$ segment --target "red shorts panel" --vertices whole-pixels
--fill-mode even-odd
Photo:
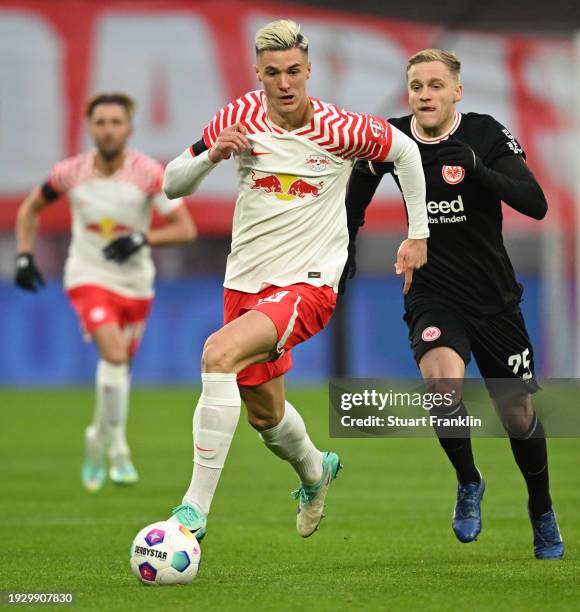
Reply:
[[[253,386],[262,384],[289,371],[292,365],[291,348],[313,336],[323,329],[330,319],[336,304],[336,294],[330,286],[318,287],[304,283],[282,287],[269,287],[258,293],[254,294],[227,289],[224,290],[224,325],[250,310],[259,310],[268,316],[275,324],[278,334],[277,350],[280,356],[276,360],[250,365],[237,375],[238,384],[246,386]]]
[[[143,332],[144,325],[150,310],[153,299],[127,298],[97,285],[83,285],[66,291],[71,303],[81,322],[83,329],[87,334],[92,335],[97,328],[108,323],[116,323],[123,329],[131,330],[131,355],[135,352]]]

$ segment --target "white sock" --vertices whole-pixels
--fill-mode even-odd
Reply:
[[[194,463],[192,479],[183,501],[196,506],[207,516],[236,429],[241,409],[241,401],[235,373],[207,373],[202,375],[202,391],[193,417]]]
[[[307,433],[303,419],[293,406],[286,400],[284,416],[281,421],[274,427],[260,433],[260,437],[268,448],[277,456],[290,463],[299,476],[303,484],[310,485],[318,483],[322,477],[322,453],[314,446]]]
[[[128,410],[130,383],[129,369],[127,364],[112,364],[100,359],[97,368],[96,382],[97,386],[97,402],[106,423],[111,443],[110,450],[111,457],[115,457],[129,454],[129,449],[126,438],[126,425]]]
[[[92,424],[88,428],[86,433],[91,443],[99,446],[103,446],[109,441],[109,431],[103,398],[103,393],[100,391],[98,383],[96,383],[95,406]]]

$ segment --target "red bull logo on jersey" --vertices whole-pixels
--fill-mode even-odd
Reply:
[[[281,174],[272,174],[259,177],[256,172],[252,171],[251,181],[252,179],[251,189],[257,189],[274,194],[276,198],[285,201],[289,201],[297,198],[303,198],[307,196],[318,197],[324,185],[323,180],[315,183],[303,179],[295,175]]]
[[[87,224],[85,227],[86,230],[99,234],[104,239],[108,240],[112,239],[115,235],[129,232],[133,230],[125,225],[117,223],[117,221],[111,218],[104,218],[95,223]]]

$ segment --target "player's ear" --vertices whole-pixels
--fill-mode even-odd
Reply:
[[[462,98],[463,94],[463,87],[462,85],[458,83],[455,87],[454,96],[454,103],[455,103],[459,102]]]
[[[309,61],[307,65],[307,77],[305,78],[309,79],[311,75],[311,71],[312,65],[310,61]]]
[[[255,63],[253,66],[253,67],[255,71],[257,79],[260,83],[262,80],[260,74],[260,72],[258,67]]]

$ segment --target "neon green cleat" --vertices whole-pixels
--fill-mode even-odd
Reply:
[[[172,509],[172,517],[168,520],[180,523],[192,533],[199,542],[203,539],[206,533],[207,517],[198,508],[191,504],[185,502],[180,505]]]
[[[84,488],[90,492],[98,492],[102,487],[106,478],[104,444],[96,439],[94,427],[90,426],[85,431],[85,456],[81,471],[81,481]]]
[[[139,478],[138,472],[137,472],[128,455],[122,455],[111,458],[111,465],[109,471],[109,477],[114,484],[121,486],[127,486],[132,485],[138,482]]]
[[[316,485],[307,485],[301,484],[299,488],[292,493],[293,497],[299,500],[296,523],[298,534],[302,537],[306,538],[313,534],[318,528],[321,521],[324,516],[325,500],[330,483],[336,478],[338,472],[342,467],[340,460],[337,454],[333,452],[325,452],[323,455],[323,474],[321,480]]]

